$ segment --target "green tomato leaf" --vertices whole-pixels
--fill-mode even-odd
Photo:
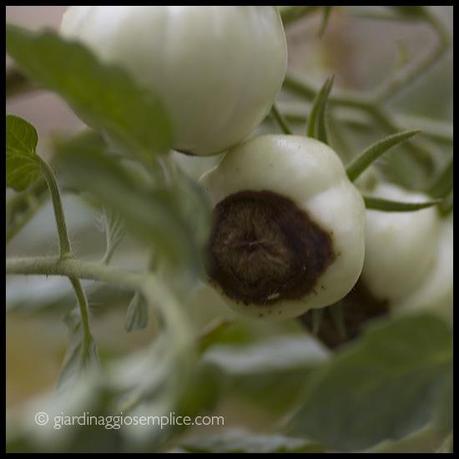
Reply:
[[[440,200],[435,200],[419,203],[407,202],[403,202],[388,200],[381,198],[372,197],[368,196],[363,196],[365,204],[366,209],[371,210],[377,210],[389,212],[399,212],[416,211],[437,205],[442,202]]]
[[[49,197],[48,189],[45,179],[42,177],[36,180],[29,188],[9,198],[6,203],[6,220],[7,226],[6,241],[8,242],[14,238],[19,232],[31,219],[36,213],[42,207]]]
[[[178,401],[176,408],[177,413],[183,416],[195,417],[205,412],[212,412],[219,402],[221,389],[224,383],[218,370],[202,364],[199,360],[194,366],[191,373],[184,392]],[[172,434],[177,434],[190,426],[171,426]],[[224,425],[221,421],[219,425]]]
[[[333,85],[334,76],[327,78],[327,79],[320,90],[317,94],[313,102],[307,124],[307,136],[310,137],[315,138],[327,144],[327,129],[326,110],[328,98]]]
[[[121,402],[120,411],[127,412],[137,415],[168,415],[175,410],[187,389],[197,362],[194,343],[194,336],[189,318],[184,307],[162,281],[155,276],[151,275],[142,286],[141,292],[151,312],[158,313],[161,317],[161,324],[160,333],[155,335],[152,344],[125,359],[115,362],[110,369],[108,377],[113,383],[113,389],[126,395]],[[167,429],[162,429],[156,423],[148,432],[149,442],[156,442],[168,434]],[[136,434],[135,426],[131,427]]]
[[[88,142],[83,138],[78,137],[71,141],[55,145],[58,152],[57,163],[66,185],[81,191],[88,192],[99,204],[120,216],[127,230],[153,250],[175,264],[180,264],[198,270],[197,265],[200,259],[200,250],[195,231],[191,231],[191,223],[186,220],[183,214],[183,202],[175,189],[153,183],[143,167],[137,163],[125,162],[106,152],[106,147],[102,144]],[[131,168],[126,166],[137,166]]]
[[[438,449],[441,447],[445,440],[445,435],[438,432],[429,425],[398,440],[386,440],[363,452],[368,453],[431,453],[438,452]]]
[[[134,330],[139,330],[143,329],[147,326],[148,322],[148,305],[144,299],[143,296],[136,292],[133,297],[128,307],[126,315],[125,325],[125,329],[128,333]]]
[[[322,366],[308,375],[302,403],[290,420],[287,430],[289,434],[315,439],[330,448],[341,451],[360,451],[386,440],[398,440],[428,424],[432,419],[446,380],[449,376],[452,363],[452,336],[450,326],[433,315],[425,315],[402,317],[388,321],[373,323],[359,340],[345,348]]]
[[[213,345],[203,356],[203,363],[218,370],[219,374],[223,375],[225,388],[229,392],[241,397],[250,403],[255,404],[274,413],[285,413],[296,399],[303,387],[305,375],[328,359],[329,352],[314,339],[305,335],[287,336],[282,335],[256,341],[245,345]]]
[[[29,78],[44,87],[59,94],[89,126],[106,133],[118,143],[145,161],[150,161],[152,155],[167,151],[171,145],[171,128],[165,112],[157,97],[149,91],[136,85],[125,71],[117,67],[99,62],[93,54],[81,44],[65,40],[55,33],[48,31],[35,33],[16,26],[7,25],[7,49],[8,53]]]
[[[354,181],[377,159],[391,148],[410,138],[421,131],[417,130],[410,130],[391,135],[373,144],[366,149],[351,162],[346,168],[346,172],[350,180]]]
[[[245,346],[217,345],[212,347],[205,353],[204,361],[215,366],[228,375],[240,376],[275,373],[312,367],[327,360],[329,353],[313,339],[303,335],[291,336],[276,336],[269,339],[258,341]]]
[[[38,136],[34,127],[22,118],[12,115],[7,115],[6,124],[6,135],[7,139],[6,152],[6,161],[7,185],[17,191],[23,191],[36,181],[41,176],[41,169],[36,152],[36,148],[38,141]]]
[[[233,429],[227,429],[220,433],[197,436],[186,441],[180,447],[189,452],[216,453],[265,453],[324,452],[324,448],[319,443],[310,441],[306,439],[289,437],[281,435],[264,435]]]
[[[438,406],[434,416],[434,424],[435,430],[441,433],[446,434],[450,432],[453,428],[453,414],[452,410],[453,404],[453,382],[452,367],[451,372],[447,377],[443,387],[441,393]]]
[[[203,329],[199,335],[198,342],[198,348],[200,353],[204,353],[205,351],[216,343],[218,343],[225,331],[233,322],[229,319],[221,318],[217,318],[212,321]]]
[[[119,214],[109,209],[103,209],[103,219],[105,228],[106,242],[106,250],[102,262],[108,264],[114,252],[119,245],[123,239],[125,234],[125,229],[121,218]]]

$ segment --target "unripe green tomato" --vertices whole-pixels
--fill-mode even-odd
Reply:
[[[118,64],[127,70],[135,80],[158,95],[164,104],[172,120],[175,140],[174,149],[197,155],[208,155],[222,152],[244,140],[258,125],[268,113],[284,79],[287,63],[286,39],[278,11],[273,6],[71,6],[64,14],[60,31],[64,36],[82,41],[103,60]]]
[[[314,139],[289,135],[264,135],[252,139],[228,152],[217,167],[203,176],[200,181],[207,190],[214,205],[212,230],[208,247],[208,273],[211,284],[235,310],[256,317],[279,319],[295,317],[310,309],[324,307],[334,303],[346,295],[360,276],[364,258],[364,241],[365,207],[360,193],[348,179],[340,159],[330,147]]]
[[[387,300],[390,305],[415,291],[426,278],[436,260],[437,250],[437,244],[440,228],[440,220],[434,207],[412,212],[389,212],[370,210],[366,212],[365,251],[365,261],[361,279],[377,300]],[[372,192],[373,196],[395,201],[410,202],[423,202],[429,200],[426,195],[409,191],[392,184],[381,183]]]

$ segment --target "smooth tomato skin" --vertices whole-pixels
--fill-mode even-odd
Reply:
[[[155,92],[163,102],[173,122],[175,142],[174,149],[198,155],[208,155],[220,153],[244,140],[262,121],[269,111],[282,84],[287,69],[287,49],[285,35],[277,8],[269,6],[71,6],[64,14],[61,26],[62,35],[82,42],[105,61],[118,64],[127,70],[136,81]]]
[[[440,230],[440,220],[434,207],[412,212],[387,212],[372,210],[366,211],[366,223],[365,240],[366,244],[365,261],[362,276],[362,280],[376,298],[387,301],[391,304],[399,301],[418,289],[428,276],[435,262],[437,254],[437,242]],[[391,183],[379,183],[370,194],[374,196],[390,200],[405,202],[422,202],[430,199],[422,193],[409,191]]]
[[[435,246],[436,250],[436,254],[434,262],[425,280],[410,294],[400,300],[393,305],[393,312],[399,314],[406,314],[424,312],[432,313],[441,317],[452,324],[453,316],[453,220],[450,218],[442,221],[438,237]]]

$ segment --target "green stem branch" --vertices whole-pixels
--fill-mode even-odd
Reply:
[[[40,165],[49,189],[52,201],[56,221],[59,243],[59,252],[61,258],[71,257],[71,247],[66,225],[64,213],[59,188],[54,173],[48,163],[39,157]]]
[[[52,275],[106,282],[121,285],[127,288],[134,289],[140,288],[146,275],[139,273],[131,272],[98,263],[90,262],[86,262],[71,258],[63,259],[56,257],[23,257],[19,258],[11,258],[6,260],[6,273],[9,275],[13,274],[28,275]]]
[[[92,337],[90,329],[89,320],[89,307],[86,295],[79,279],[78,278],[70,277],[69,279],[72,285],[76,295],[78,302],[80,311],[81,321],[83,328],[83,339],[82,354],[86,355],[88,351],[92,341]]]

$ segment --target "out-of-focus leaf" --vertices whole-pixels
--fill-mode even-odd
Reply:
[[[371,210],[376,210],[390,212],[399,212],[416,211],[437,205],[442,201],[440,200],[436,200],[418,203],[410,202],[403,202],[388,200],[382,198],[378,198],[369,196],[364,196],[364,200],[366,209]]]
[[[329,352],[314,339],[303,335],[277,336],[243,345],[214,345],[203,355],[203,363],[217,369],[224,379],[225,389],[231,393],[235,393],[247,400],[273,412],[284,412],[303,388],[305,375],[312,369],[324,362],[328,358]]]
[[[119,214],[110,209],[103,209],[103,219],[105,228],[106,242],[106,250],[102,260],[103,263],[109,263],[110,260],[114,252],[124,238],[125,232],[124,226],[121,218]]]
[[[194,417],[202,414],[211,412],[215,407],[218,401],[222,385],[221,375],[218,370],[199,362],[195,367],[190,377],[185,391],[178,403],[177,410],[180,415]],[[183,430],[182,426],[177,426],[179,430]]]
[[[136,291],[129,305],[127,310],[125,324],[125,328],[127,332],[144,329],[148,323],[148,306],[143,297]]]
[[[31,32],[17,26],[7,25],[7,49],[8,53],[29,78],[44,87],[56,92],[67,101],[86,123],[96,129],[106,132],[131,153],[139,155],[142,160],[150,162],[152,155],[166,151],[170,148],[172,140],[171,129],[167,116],[159,100],[155,95],[134,83],[127,73],[118,67],[99,62],[93,54],[81,44],[65,40],[57,34],[49,31],[39,32]]]
[[[451,440],[452,420],[453,403],[452,396],[452,374],[445,382],[444,393],[440,398],[439,405],[435,415],[431,423],[419,430],[406,436],[399,440],[386,440],[371,448],[366,452],[377,453],[392,453],[396,452],[400,453],[409,452],[407,453],[446,452],[450,452],[448,440]]]
[[[121,216],[127,229],[138,238],[174,263],[188,263],[193,267],[199,260],[198,248],[194,233],[189,229],[192,221],[186,221],[181,212],[181,204],[174,189],[160,188],[139,178],[133,171],[125,167],[116,159],[105,152],[105,148],[99,145],[87,146],[82,150],[77,142],[66,142],[57,146],[61,173],[66,183],[70,186],[80,190],[88,192],[105,207],[112,210]]]
[[[436,430],[444,434],[450,432],[453,428],[453,380],[452,367],[449,369],[451,370],[445,379],[444,385],[441,391],[439,402],[434,418],[434,426]]]
[[[325,143],[328,143],[327,138],[328,137],[327,130],[327,101],[333,85],[334,76],[327,78],[325,82],[317,94],[313,102],[307,123],[307,136],[315,138]]]
[[[324,448],[319,443],[300,438],[289,437],[281,435],[264,435],[233,429],[227,429],[219,433],[203,435],[188,439],[181,444],[182,448],[190,452],[215,453],[275,453],[324,452]]]
[[[36,181],[40,177],[41,171],[40,165],[36,152],[36,148],[38,141],[38,135],[34,127],[29,123],[20,117],[12,115],[8,115],[6,121],[6,173],[7,185],[17,191],[23,191]]]
[[[8,242],[24,227],[47,200],[49,196],[47,185],[44,178],[39,178],[27,189],[10,197],[6,202],[6,211],[7,229],[6,240]]]
[[[188,177],[180,168],[176,168],[174,180],[177,188],[177,200],[182,214],[191,227],[191,230],[198,244],[202,246],[207,243],[211,222],[211,206],[209,198],[200,184]]]
[[[433,429],[431,425],[427,426],[398,440],[386,440],[367,450],[364,451],[367,453],[419,453],[436,452],[438,449],[444,442],[444,435]]]
[[[113,446],[117,431],[108,429],[102,426],[83,424],[82,417],[88,414],[96,416],[101,415],[113,414],[109,405],[111,401],[110,394],[106,392],[103,383],[104,379],[99,370],[86,372],[86,377],[81,379],[71,390],[67,391],[52,390],[26,401],[19,409],[8,411],[7,448],[9,452],[22,452],[27,451],[44,453],[57,452],[84,452],[109,451],[114,452],[120,449]],[[77,416],[80,421],[74,421],[71,425],[72,416]],[[37,423],[38,419],[43,420],[42,424]]]
[[[84,336],[80,315],[75,308],[65,315],[64,320],[69,330],[70,336],[70,343],[59,378],[58,386],[62,391],[71,386],[74,387],[76,381],[80,380],[83,375],[95,368],[99,365],[95,343],[91,337]],[[89,338],[89,342],[85,341]]]
[[[449,326],[434,316],[426,315],[403,317],[371,325],[360,340],[339,352],[327,363],[309,375],[302,403],[288,424],[288,433],[315,439],[332,449],[342,451],[354,451],[366,449],[384,440],[398,440],[428,424],[439,401],[439,393],[449,373],[452,360],[452,338]]]
[[[53,276],[46,278],[38,276],[9,276],[6,285],[6,313],[27,313],[48,314],[56,319],[61,318],[63,312],[68,311],[75,306],[75,295],[67,279],[63,277]],[[130,300],[131,292],[114,285],[89,281],[82,281],[86,291],[91,298],[91,305],[94,313],[100,316],[117,308],[125,308],[125,304]]]
[[[152,316],[159,316],[162,325],[159,335],[154,337],[153,343],[144,350],[112,364],[108,378],[111,390],[123,395],[118,404],[120,411],[134,416],[168,416],[176,409],[186,390],[196,364],[196,354],[190,321],[185,311],[185,305],[181,304],[167,286],[154,275],[149,276],[140,292],[144,297]],[[123,426],[123,434],[140,448],[148,444],[157,449],[169,435],[172,426],[166,426],[163,430],[159,424],[145,426],[137,425]]]
[[[444,440],[440,447],[434,452],[439,453],[453,453],[453,433],[451,432]]]
[[[202,352],[206,351],[210,347],[217,342],[221,337],[223,331],[233,322],[228,319],[216,319],[206,326],[204,330],[200,333],[199,340],[199,351]]]
[[[367,148],[346,167],[346,172],[350,180],[353,181],[359,177],[369,166],[392,147],[408,139],[418,133],[418,130],[413,130],[411,131],[406,131],[391,135],[373,144]]]
[[[204,361],[217,366],[228,375],[248,375],[268,373],[279,373],[290,370],[311,367],[327,360],[329,353],[314,340],[306,336],[298,335],[294,336],[279,336],[253,343],[246,346],[236,346],[220,345],[212,347],[204,356]]]

